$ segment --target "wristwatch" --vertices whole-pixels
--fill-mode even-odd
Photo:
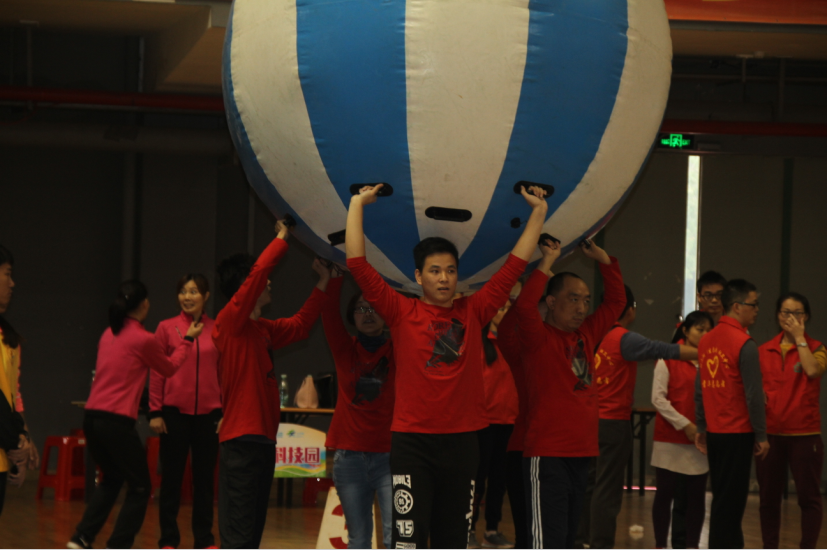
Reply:
[[[804,343],[797,343],[796,346],[799,347],[808,347],[808,345],[805,341]]]

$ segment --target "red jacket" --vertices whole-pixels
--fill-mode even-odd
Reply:
[[[759,347],[763,386],[767,399],[766,411],[767,419],[767,432],[771,434],[799,435],[820,433],[820,392],[821,378],[810,379],[801,367],[798,350],[795,346],[782,357],[780,345],[783,337],[782,333]],[[809,349],[813,352],[822,347],[822,343],[805,335]]]
[[[621,314],[626,304],[625,291],[620,270],[616,259],[609,265],[599,264],[605,287],[604,301],[593,314],[588,316],[576,332],[565,332],[545,323],[540,317],[537,304],[544,291],[548,277],[538,269],[532,273],[512,309],[517,310],[521,348],[527,394],[527,427],[525,437],[524,456],[569,457],[586,457],[599,455],[598,434],[598,397],[594,382],[594,350]]]
[[[175,375],[166,379],[154,371],[150,373],[150,417],[158,416],[163,406],[176,407],[181,414],[196,415],[208,414],[221,407],[221,400],[218,370],[218,353],[211,336],[215,322],[204,314],[201,319],[204,325],[201,335],[195,340],[192,352]],[[192,316],[182,311],[178,316],[162,321],[156,329],[155,338],[169,356],[186,334],[193,320]]]
[[[266,287],[269,274],[289,247],[284,240],[275,238],[261,254],[243,284],[217,317],[212,335],[214,343],[220,354],[220,379],[223,408],[223,421],[219,435],[220,442],[246,435],[261,435],[275,442],[280,416],[279,382],[268,350],[277,349],[307,338],[311,327],[317,319],[326,295],[314,287],[312,294],[298,313],[292,317],[273,320],[261,318],[254,320],[250,318],[259,296]]]
[[[167,355],[151,333],[146,330],[141,323],[128,317],[121,330],[116,336],[109,327],[103,334],[99,342],[95,376],[85,409],[104,411],[137,419],[140,398],[146,384],[148,371],[152,369],[167,377],[172,376],[182,365],[192,350],[193,344],[188,340],[181,339],[171,356]]]
[[[330,279],[327,289],[328,298],[322,311],[322,319],[326,338],[334,359],[337,371],[338,395],[335,411],[328,433],[326,447],[362,452],[389,452],[391,445],[391,427],[395,397],[395,376],[396,370],[392,342],[389,338],[374,354],[368,351],[346,329],[340,313],[340,296],[343,277]]]
[[[691,361],[671,360],[663,360],[669,372],[669,380],[667,394],[667,398],[675,410],[694,424],[696,420],[695,404],[694,400],[695,390],[695,384],[698,368]],[[657,412],[656,417],[654,435],[655,441],[683,444],[691,444],[683,430],[677,430]]]
[[[595,356],[595,373],[599,403],[599,418],[615,420],[629,420],[631,416],[638,363],[634,361],[628,361],[623,358],[621,351],[621,340],[628,330],[616,324],[604,338]]]
[[[745,343],[751,339],[746,330],[739,322],[731,317],[724,315],[716,326],[702,337],[698,349],[703,404],[708,431],[714,433],[748,433],[753,431],[749,416],[744,386],[740,371],[740,352]]]
[[[458,298],[448,308],[428,304],[418,299],[405,297],[393,290],[363,257],[348,259],[347,264],[366,299],[386,322],[391,331],[395,349],[397,370],[397,389],[392,432],[445,434],[477,431],[487,426],[484,398],[482,346],[482,327],[492,319],[508,299],[510,291],[527,265],[525,261],[510,254],[504,265],[480,290],[468,297]]]

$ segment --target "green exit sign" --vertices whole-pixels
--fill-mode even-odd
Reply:
[[[693,135],[678,134],[672,133],[674,134],[659,134],[658,139],[657,146],[661,148],[684,150],[691,150],[695,148],[695,140]]]

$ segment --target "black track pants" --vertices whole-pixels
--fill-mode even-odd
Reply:
[[[393,547],[398,548],[427,548],[429,539],[432,548],[466,548],[471,521],[475,476],[477,472],[479,457],[477,433],[437,434],[401,433],[393,432],[390,458],[393,483]]]
[[[180,544],[180,535],[177,520],[181,499],[181,491],[188,454],[192,453],[191,463],[193,492],[192,527],[195,548],[204,548],[214,545],[215,539],[212,533],[214,492],[214,477],[218,451],[218,438],[216,428],[220,415],[216,414],[193,415],[181,414],[176,409],[164,408],[163,416],[168,432],[160,435],[160,457],[162,476],[159,503],[159,517],[161,536],[158,543],[161,548],[171,546],[177,548]]]

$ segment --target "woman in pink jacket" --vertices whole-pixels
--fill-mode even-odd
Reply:
[[[168,355],[172,355],[183,340],[188,326],[194,322],[203,323],[204,330],[194,343],[193,349],[176,374],[167,378],[156,372],[150,373],[150,427],[160,435],[160,460],[162,472],[159,506],[161,536],[158,543],[160,548],[177,548],[181,542],[177,521],[181,497],[181,488],[188,455],[191,450],[193,493],[192,528],[195,548],[215,548],[215,540],[212,533],[214,492],[214,475],[218,452],[217,427],[222,415],[218,368],[218,352],[211,337],[214,321],[204,313],[204,306],[210,295],[207,278],[200,274],[187,274],[178,281],[177,290],[181,314],[160,323],[154,336]]]
[[[125,481],[129,488],[111,535],[106,544],[110,548],[130,548],[143,522],[151,492],[150,477],[144,449],[135,427],[140,399],[150,368],[166,376],[173,376],[190,354],[195,340],[201,333],[204,324],[192,322],[170,358],[151,334],[141,325],[146,318],[150,307],[146,287],[138,281],[127,281],[121,285],[118,295],[109,310],[109,327],[103,334],[99,342],[95,377],[86,407],[83,427],[88,449],[102,473],[102,479],[89,501],[83,517],[67,547],[72,548],[91,548],[94,539],[105,523]]]

